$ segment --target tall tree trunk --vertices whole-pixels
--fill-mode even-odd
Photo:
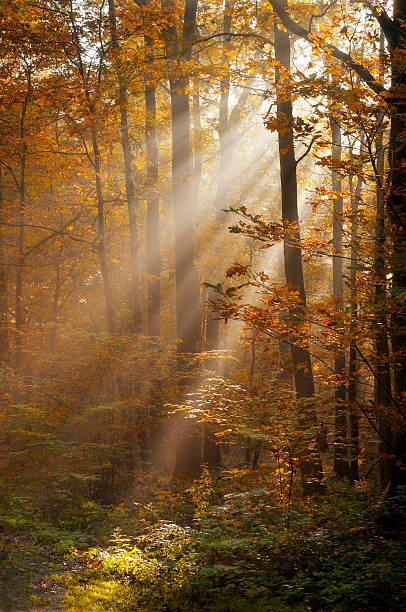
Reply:
[[[128,92],[126,76],[121,64],[120,52],[121,52],[117,30],[115,6],[115,0],[109,0],[109,15],[112,49],[115,56],[116,70],[119,88],[120,124],[120,134],[124,163],[124,171],[126,190],[127,207],[128,211],[130,234],[130,330],[137,333],[141,332],[141,285],[139,259],[139,247],[137,213],[137,204],[133,173],[133,162],[128,123]]]
[[[233,147],[232,146],[232,137],[228,130],[229,124],[229,100],[230,76],[228,68],[229,62],[228,52],[229,46],[224,41],[222,53],[222,67],[227,67],[226,72],[220,79],[220,96],[218,130],[219,140],[219,163],[218,167],[215,206],[216,219],[219,225],[218,230],[219,235],[223,231],[225,220],[224,208],[225,209],[229,184],[229,173],[231,168]],[[207,347],[212,350],[218,350],[219,346],[219,321],[217,317],[209,307],[206,322],[206,337]],[[223,31],[227,32],[231,31],[232,16],[234,0],[226,0],[225,4],[223,22]],[[215,293],[211,290],[209,294],[209,300],[215,302],[216,298]],[[218,368],[218,359],[212,366]]]
[[[213,433],[212,426],[208,423],[204,424],[203,440],[202,463],[210,469],[219,469],[222,465],[221,446],[217,441]],[[217,350],[219,347],[219,327],[218,322],[209,308],[206,318],[206,348]],[[200,105],[198,84],[195,83],[194,98],[193,108],[195,121],[194,127],[198,134],[201,128],[200,113]],[[196,195],[198,195],[201,175],[201,153],[197,150],[194,156],[194,176]],[[216,358],[209,360],[207,367],[212,371],[214,375],[218,374],[219,366],[219,360]],[[213,300],[214,296],[211,291],[208,296]]]
[[[214,206],[218,226],[217,233],[220,237],[225,230],[226,216],[225,210],[230,189],[232,185],[232,169],[235,146],[238,139],[238,127],[240,123],[243,109],[250,94],[249,84],[257,77],[252,76],[249,83],[243,90],[232,110],[229,113],[229,97],[230,79],[228,71],[220,80],[220,97],[218,130],[219,136],[219,162],[217,176],[216,196]],[[217,350],[219,346],[219,320],[209,309],[206,320],[206,337],[207,347],[212,350]],[[225,32],[231,29],[234,0],[226,1],[223,27]],[[223,66],[229,64],[228,45],[224,42],[223,51]],[[209,291],[209,301],[217,302],[215,292]]]
[[[220,80],[220,93],[219,116],[218,128],[219,142],[219,162],[217,178],[217,185],[215,205],[215,209],[218,221],[223,225],[225,216],[224,211],[229,184],[229,173],[232,164],[231,153],[235,136],[230,133],[229,128],[229,99],[230,95],[229,50],[230,46],[225,39],[223,44],[222,53],[222,65],[225,72]],[[223,28],[224,32],[230,32],[231,28],[234,5],[234,0],[225,0],[223,23]]]
[[[8,317],[8,283],[7,266],[5,261],[6,255],[6,248],[4,242],[4,229],[0,233],[0,316],[0,365],[9,363],[9,340]],[[4,206],[3,185],[2,180],[2,172],[0,167],[0,220],[4,221],[5,217]]]
[[[195,193],[194,198],[197,203],[199,200],[199,195],[202,172],[202,144],[200,143],[202,126],[201,121],[200,89],[200,81],[199,76],[195,76],[193,83],[192,106],[194,136],[193,159],[193,169]],[[195,63],[200,65],[200,59],[199,54],[195,54]]]
[[[72,42],[75,48],[76,58],[75,67],[78,71],[82,84],[84,96],[86,100],[90,123],[90,133],[92,142],[97,211],[98,237],[97,250],[101,271],[102,280],[106,311],[107,326],[109,333],[114,333],[115,329],[115,320],[113,294],[107,257],[106,252],[106,237],[105,204],[103,195],[101,175],[101,157],[98,140],[98,134],[96,118],[96,103],[89,90],[89,77],[90,69],[87,68],[83,58],[84,51],[80,39],[80,30],[75,20],[76,19],[72,2],[69,7],[69,17],[71,28],[71,36]]]
[[[375,299],[377,311],[377,321],[375,343],[377,364],[375,381],[376,389],[376,400],[378,411],[378,429],[382,437],[379,447],[380,456],[379,471],[381,486],[384,490],[389,484],[393,467],[393,428],[390,409],[392,405],[391,388],[391,378],[388,333],[387,308],[387,288],[385,256],[386,243],[385,230],[384,160],[383,133],[382,125],[383,114],[378,119],[378,126],[375,141],[377,179],[376,186],[376,215],[374,272],[375,280]]]
[[[159,155],[157,141],[157,111],[155,77],[151,72],[146,72],[145,77],[144,93],[145,99],[145,138],[147,158],[146,174],[147,178],[146,185],[147,189],[146,198],[147,202],[146,237],[147,295],[147,332],[150,339],[150,348],[149,357],[151,368],[151,376],[148,404],[151,417],[151,427],[149,433],[145,436],[146,440],[145,447],[149,450],[154,444],[159,435],[160,428],[159,424],[162,402],[159,358],[160,344],[161,277],[160,221],[160,201],[158,189],[159,169]],[[148,36],[144,36],[146,65],[151,65],[154,59],[154,40]]]
[[[169,79],[170,85],[172,128],[172,175],[175,212],[175,254],[177,334],[180,341],[179,351],[185,353],[194,353],[198,351],[200,343],[200,285],[194,261],[194,222],[196,211],[196,204],[193,200],[192,173],[193,169],[192,154],[190,143],[189,77],[187,71],[187,65],[191,58],[192,41],[195,28],[197,6],[198,0],[186,0],[181,45],[179,46],[175,27],[168,27],[166,35],[167,56],[173,60]],[[167,7],[173,7],[173,0],[166,0]]]
[[[19,199],[19,218],[18,247],[16,278],[15,305],[15,323],[14,364],[17,371],[21,370],[23,366],[22,343],[23,328],[25,321],[23,309],[23,281],[24,259],[25,222],[26,178],[27,144],[25,140],[26,136],[25,131],[25,120],[31,93],[31,74],[28,69],[27,73],[28,87],[24,99],[21,112],[19,136],[21,145],[20,164]]]
[[[406,34],[403,27],[406,22],[406,2],[402,0],[394,0],[394,31],[391,51],[392,59],[392,71],[391,100],[393,107],[391,118],[390,151],[390,178],[389,195],[387,200],[388,210],[393,229],[393,262],[392,295],[395,308],[395,312],[392,318],[392,344],[395,360],[395,390],[398,400],[404,404],[406,389],[406,312],[404,304],[404,295],[406,291],[406,268],[405,264],[406,242],[406,165],[404,161],[406,157],[406,77],[403,58],[406,48]],[[403,416],[399,433],[394,433],[394,459],[391,477],[391,484],[390,495],[396,494],[398,486],[406,486],[406,426]]]
[[[194,260],[194,221],[197,203],[193,201],[193,186],[192,175],[193,167],[190,140],[190,113],[188,64],[191,58],[191,52],[196,23],[196,16],[198,0],[186,0],[181,43],[179,45],[176,28],[170,24],[166,31],[165,40],[168,59],[172,60],[169,82],[170,87],[172,129],[172,179],[175,214],[175,264],[176,286],[176,311],[177,333],[179,340],[179,353],[197,353],[200,347],[201,325],[200,286]],[[178,424],[178,436],[173,477],[199,473],[202,457],[202,442],[199,430],[186,419],[181,419]],[[174,0],[166,0],[165,5],[172,13],[174,8]],[[188,376],[189,382],[193,382],[193,376]]]
[[[53,325],[51,329],[50,342],[50,351],[53,353],[55,349],[56,343],[57,332],[58,314],[60,294],[61,284],[61,264],[59,256],[56,261],[55,268],[55,286],[53,300]],[[60,256],[61,254],[61,248],[60,250]]]
[[[293,129],[293,112],[290,92],[284,91],[281,81],[281,69],[276,67],[277,112],[278,123],[281,127],[278,131],[278,138],[281,180],[282,219],[290,226],[293,236],[293,245],[291,238],[284,238],[284,257],[286,281],[290,290],[298,294],[299,306],[289,314],[293,322],[303,314],[306,303],[301,250],[299,245],[300,237],[297,197],[297,184]],[[299,400],[299,424],[304,431],[316,426],[316,417],[313,404],[314,388],[312,365],[307,347],[308,339],[298,334],[292,338],[291,349],[292,358],[295,368],[294,378],[297,396]],[[299,449],[301,479],[304,495],[321,490],[322,469],[320,457],[316,450],[310,450],[305,441]],[[280,29],[275,22],[274,33],[275,58],[285,72],[290,71],[290,38],[288,33]]]
[[[227,70],[220,80],[220,96],[218,129],[219,141],[219,164],[217,178],[217,184],[215,204],[215,211],[219,235],[224,228],[225,215],[224,211],[229,182],[229,173],[232,161],[232,140],[228,130],[229,126],[229,102],[230,76],[228,67],[229,61],[228,55],[229,45],[224,41],[222,52],[222,66]],[[211,467],[221,467],[221,453],[220,448],[206,425],[205,430],[203,453],[203,461]],[[206,324],[206,345],[211,350],[219,350],[219,320],[215,313],[209,308],[207,313]],[[223,32],[230,32],[234,5],[234,0],[225,0],[223,23]],[[219,359],[213,359],[210,363],[210,367],[214,372],[218,372],[219,366]],[[215,301],[216,297],[214,291],[209,292],[209,301]]]
[[[154,337],[160,336],[160,287],[161,265],[159,200],[158,189],[158,150],[156,136],[156,91],[152,76],[147,74],[145,86],[145,131],[147,158],[148,199],[147,204],[147,262],[148,284],[148,335]],[[147,36],[145,38],[146,52],[146,62],[152,62],[154,55],[153,39]]]
[[[348,395],[350,438],[350,452],[351,456],[349,468],[349,475],[352,481],[359,480],[359,463],[358,459],[359,451],[359,423],[356,405],[357,385],[358,380],[357,369],[357,360],[356,339],[354,336],[357,326],[358,309],[357,300],[357,283],[358,247],[358,211],[362,185],[362,179],[358,175],[356,185],[354,191],[352,177],[350,177],[351,209],[351,250],[350,277],[350,304],[351,318],[350,327],[351,337],[349,353],[348,378]],[[360,152],[362,154],[363,140],[361,136],[360,145]]]
[[[103,283],[103,289],[105,300],[107,323],[108,331],[113,334],[115,330],[115,323],[113,299],[113,295],[109,270],[106,253],[106,230],[104,204],[104,199],[102,190],[101,173],[101,157],[98,143],[97,132],[93,118],[92,120],[91,133],[93,150],[96,192],[97,208],[98,230],[98,243],[97,247]]]
[[[346,398],[345,379],[346,362],[345,357],[345,351],[342,347],[336,350],[334,360],[334,369],[336,378],[335,397],[335,432],[334,455],[334,472],[340,476],[347,476],[349,472],[348,453],[346,442],[348,434],[347,411],[345,403]],[[335,307],[340,316],[343,312],[343,260],[342,243],[343,231],[342,227],[343,199],[341,191],[341,179],[339,173],[333,168],[331,178],[333,197],[333,245],[334,249],[333,264],[333,296],[336,302]],[[332,138],[332,164],[341,162],[341,129],[337,119],[331,115],[330,123]],[[334,327],[339,342],[343,333],[343,321],[338,319]]]
[[[20,199],[19,214],[18,249],[16,277],[15,303],[15,344],[14,348],[15,352],[14,361],[16,370],[20,371],[23,365],[22,346],[22,337],[25,320],[23,309],[23,281],[24,259],[25,217],[25,205],[26,187],[25,183],[26,163],[26,145],[24,142],[21,158],[19,192]],[[22,129],[21,140],[23,141],[24,137],[23,126]]]

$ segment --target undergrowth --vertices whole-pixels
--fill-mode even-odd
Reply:
[[[406,547],[403,539],[385,536],[376,525],[378,501],[366,483],[359,483],[355,487],[334,481],[328,482],[328,493],[321,498],[303,501],[295,498],[288,507],[273,490],[266,489],[266,476],[247,474],[239,480],[238,489],[228,476],[214,479],[206,472],[188,490],[177,492],[172,490],[159,492],[149,504],[137,504],[130,500],[124,505],[111,510],[109,517],[111,527],[116,526],[108,543],[77,553],[84,571],[70,575],[65,601],[67,611],[139,610],[145,612],[216,610],[220,612],[310,610],[342,612],[396,610],[406,609]],[[179,521],[179,506],[190,520]]]

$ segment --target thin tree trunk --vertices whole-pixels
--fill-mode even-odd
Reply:
[[[298,244],[300,240],[297,194],[296,162],[294,149],[292,100],[290,93],[282,90],[281,81],[281,70],[276,68],[277,108],[278,123],[282,126],[278,131],[278,138],[281,178],[282,219],[289,224],[295,245],[289,237],[284,240],[284,257],[286,281],[290,290],[298,294],[299,305],[290,315],[293,321],[303,313],[306,303],[301,250]],[[316,427],[316,417],[313,406],[314,386],[312,367],[310,356],[307,347],[308,339],[298,334],[292,339],[291,348],[292,358],[295,368],[294,376],[296,391],[300,407],[298,416],[299,423],[305,432],[310,428]],[[301,479],[304,494],[310,494],[321,490],[322,469],[320,457],[317,451],[309,449],[309,445],[305,442],[300,445],[299,451]],[[275,58],[286,72],[290,70],[290,38],[288,33],[281,30],[275,22],[274,35]]]
[[[334,360],[334,369],[336,378],[335,395],[335,431],[334,454],[334,472],[341,477],[349,475],[348,451],[346,442],[348,435],[347,409],[345,403],[346,398],[345,381],[345,370],[346,366],[345,351],[342,347],[336,350]],[[333,168],[331,178],[333,197],[333,245],[334,249],[333,264],[333,296],[336,302],[335,307],[340,316],[343,312],[343,272],[342,243],[343,231],[342,227],[343,199],[341,191],[341,180],[339,172]],[[331,115],[330,123],[332,138],[332,163],[341,163],[341,129],[337,119]],[[343,334],[343,321],[338,319],[334,327],[339,342]]]
[[[152,76],[147,74],[145,88],[145,105],[146,109],[145,120],[145,131],[147,158],[147,177],[149,190],[147,204],[147,262],[148,284],[148,335],[157,338],[160,334],[160,294],[161,288],[160,284],[161,268],[160,235],[159,197],[158,192],[158,150],[156,136],[156,91]],[[146,51],[146,62],[152,61],[154,56],[153,40],[146,35],[145,39]]]
[[[78,27],[75,21],[75,16],[72,1],[69,7],[69,17],[71,26],[72,42],[76,51],[76,61],[75,66],[77,69],[82,82],[83,91],[87,104],[90,122],[90,131],[92,143],[95,178],[98,231],[98,238],[97,251],[100,264],[104,296],[106,309],[107,327],[110,333],[114,333],[115,329],[115,320],[113,296],[109,270],[106,253],[106,229],[103,190],[102,192],[101,169],[101,158],[98,140],[98,136],[96,120],[95,103],[92,99],[88,85],[89,71],[87,69],[83,60],[83,50],[80,40],[80,35]]]
[[[147,203],[146,236],[147,292],[147,332],[150,339],[150,348],[149,357],[151,373],[150,389],[148,403],[151,420],[150,430],[146,436],[146,450],[150,450],[159,435],[160,425],[159,425],[162,402],[161,391],[161,380],[159,359],[161,326],[160,325],[161,295],[161,260],[160,237],[160,201],[158,189],[159,169],[159,155],[157,143],[157,114],[156,91],[153,74],[147,72],[145,76],[144,94],[145,98],[145,138],[147,158],[146,172],[147,178],[146,185],[147,189],[146,198]],[[154,40],[148,36],[144,36],[146,65],[152,64],[154,57]]]
[[[225,224],[225,215],[224,211],[226,203],[230,181],[229,174],[232,166],[233,148],[233,139],[229,131],[229,100],[230,76],[228,68],[229,58],[227,54],[229,47],[224,41],[222,53],[222,65],[227,67],[226,74],[221,77],[220,82],[220,96],[218,129],[219,141],[219,163],[217,175],[217,180],[215,204],[215,209],[216,219],[218,223],[218,233],[222,232]],[[206,340],[208,348],[212,350],[218,350],[219,346],[219,320],[209,307],[207,315],[206,326]],[[226,0],[225,4],[223,20],[223,31],[227,32],[231,31],[232,17],[234,2],[233,0]],[[215,302],[216,300],[216,294],[211,290],[209,294],[209,300]],[[213,367],[218,367],[218,360],[214,360]]]
[[[20,179],[19,190],[20,194],[19,219],[18,248],[18,252],[16,276],[16,285],[15,298],[16,302],[15,309],[15,357],[15,367],[17,371],[21,370],[23,365],[22,352],[22,337],[25,320],[23,309],[23,281],[24,259],[25,210],[25,201],[26,189],[25,184],[26,162],[26,145],[23,143],[23,151],[21,156]],[[22,127],[21,139],[23,140],[24,136]]]
[[[392,57],[392,82],[391,86],[393,111],[391,117],[390,152],[389,160],[390,164],[390,182],[387,203],[388,210],[393,229],[393,265],[392,294],[395,310],[392,319],[392,345],[395,361],[395,392],[398,399],[402,402],[406,389],[406,335],[404,331],[406,327],[406,311],[403,298],[406,290],[406,269],[404,255],[406,251],[406,166],[404,162],[406,158],[406,140],[404,136],[406,129],[406,101],[405,70],[402,59],[406,46],[406,35],[404,31],[404,25],[406,21],[406,3],[402,0],[394,0],[394,35],[393,46],[390,50]],[[406,425],[402,416],[398,434],[393,433],[394,447],[394,458],[391,481],[390,495],[396,495],[398,487],[406,485]]]
[[[55,286],[53,304],[53,326],[51,330],[51,334],[50,349],[53,354],[56,344],[56,339],[57,329],[59,302],[60,297],[61,279],[60,261],[58,257],[56,262],[55,271]]]
[[[213,433],[212,426],[208,423],[204,424],[203,440],[202,463],[210,469],[219,469],[222,465],[221,446],[217,441]],[[217,350],[219,346],[219,325],[211,310],[208,310],[206,320],[206,348]],[[195,134],[200,134],[201,126],[200,94],[198,81],[195,79],[193,101],[193,113]],[[197,146],[194,155],[194,177],[195,197],[198,198],[202,169],[202,157],[199,149]],[[219,360],[217,359],[210,359],[207,366],[214,374],[218,374],[219,366]],[[210,300],[214,297],[210,292]]]
[[[133,162],[128,123],[128,96],[126,76],[120,64],[121,60],[120,55],[121,50],[117,33],[115,6],[115,0],[109,0],[109,16],[112,47],[116,62],[116,71],[119,87],[120,125],[120,135],[124,161],[124,170],[127,204],[129,220],[130,238],[130,330],[137,333],[141,332],[141,287],[139,257],[139,247],[137,213],[137,204],[133,173]]]
[[[393,434],[389,408],[392,404],[391,391],[391,378],[388,333],[387,308],[386,296],[387,290],[385,255],[386,242],[385,231],[385,199],[383,187],[384,183],[384,155],[382,122],[384,116],[380,116],[375,142],[376,154],[376,167],[378,178],[376,185],[376,218],[375,241],[375,260],[374,264],[375,282],[375,299],[377,310],[377,321],[375,342],[377,362],[375,383],[376,387],[376,399],[378,411],[378,428],[382,437],[379,447],[380,456],[379,469],[380,480],[382,489],[386,488],[390,482],[393,465]]]
[[[24,259],[25,219],[26,177],[26,164],[27,144],[25,141],[25,119],[31,93],[31,75],[29,71],[27,72],[28,86],[22,107],[20,122],[20,131],[19,135],[21,144],[20,167],[19,196],[19,220],[18,247],[16,278],[15,307],[15,321],[14,364],[17,371],[21,371],[23,366],[22,345],[22,340],[23,328],[25,321],[23,310],[23,281]]]
[[[97,249],[103,282],[103,290],[105,299],[107,322],[108,331],[113,334],[115,330],[115,323],[112,288],[106,253],[106,231],[104,205],[104,199],[102,191],[101,174],[101,158],[98,143],[97,132],[92,118],[92,124],[91,131],[93,151],[95,176],[97,207],[98,231],[98,242]]]
[[[194,138],[193,157],[193,168],[195,192],[194,199],[197,203],[199,200],[199,195],[202,172],[202,146],[200,142],[202,129],[201,118],[200,93],[199,76],[195,76],[193,83],[193,93],[192,100],[193,122]],[[199,54],[195,54],[195,60],[196,64],[200,64],[200,59]]]
[[[218,225],[217,234],[221,236],[224,231],[226,222],[226,214],[225,210],[230,189],[232,185],[232,171],[235,146],[238,139],[238,126],[241,120],[242,111],[250,94],[249,84],[244,88],[236,104],[229,114],[229,94],[230,80],[228,74],[221,79],[220,86],[221,96],[219,110],[219,140],[220,150],[215,203],[216,220]],[[219,320],[209,309],[206,320],[206,340],[208,348],[212,350],[217,350],[219,346]],[[231,29],[231,19],[234,2],[229,1],[224,17],[224,31]],[[215,292],[209,291],[209,300],[215,303],[217,298]],[[229,61],[226,51],[228,46],[224,45],[223,62]],[[250,82],[254,80],[256,76],[252,76]]]
[[[227,174],[231,167],[232,150],[230,146],[230,135],[228,134],[230,77],[228,69],[229,60],[227,54],[229,45],[224,42],[222,54],[223,66],[227,65],[227,72],[220,80],[220,97],[218,130],[220,151],[215,204],[216,219],[219,224],[218,233],[222,232],[224,224],[224,213],[221,209],[225,207],[225,202],[227,195]],[[222,462],[220,448],[206,425],[205,430],[203,452],[203,461],[211,467],[220,467]],[[219,320],[215,313],[209,308],[207,313],[206,324],[206,347],[215,351],[219,349]],[[226,0],[224,9],[223,26],[224,31],[228,33],[231,29],[234,0]],[[219,368],[219,359],[213,359],[210,363],[210,369],[217,373]],[[209,300],[214,302],[216,297],[214,291],[209,291]]]
[[[229,178],[228,174],[232,166],[231,154],[232,146],[235,135],[229,134],[229,107],[230,87],[229,58],[228,54],[230,45],[225,40],[222,50],[222,66],[227,66],[226,73],[220,78],[220,93],[219,116],[218,130],[219,140],[219,150],[220,150],[215,207],[217,219],[221,224],[224,224],[224,210],[229,183]],[[223,30],[227,32],[231,31],[232,20],[234,5],[234,0],[225,0],[223,23]]]
[[[348,395],[349,415],[350,437],[350,452],[351,456],[349,474],[352,481],[359,480],[359,463],[358,459],[359,451],[359,421],[356,406],[357,384],[358,380],[357,369],[357,359],[356,340],[354,336],[357,326],[358,309],[357,300],[357,292],[358,238],[358,220],[357,216],[362,186],[362,179],[358,175],[356,186],[354,192],[352,177],[350,177],[351,209],[351,253],[350,276],[350,306],[351,318],[350,329],[351,337],[349,353],[348,378]],[[360,154],[362,151],[363,141],[361,137]]]
[[[2,234],[0,242],[0,365],[9,363],[9,340],[8,317],[8,288],[7,267],[5,262],[6,250]],[[2,172],[0,167],[0,219],[4,221],[4,202],[3,195]]]

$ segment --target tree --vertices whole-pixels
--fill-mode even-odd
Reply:
[[[345,349],[339,348],[335,355],[335,374],[337,378],[337,383],[335,393],[335,434],[334,457],[334,469],[338,476],[346,476],[348,472],[347,449],[346,445],[347,431],[347,413],[345,405],[346,396],[345,381]],[[333,222],[333,245],[334,249],[333,266],[333,296],[337,302],[336,307],[338,315],[342,314],[344,305],[343,294],[343,247],[342,243],[343,229],[343,200],[340,175],[334,168],[332,172]],[[332,136],[332,164],[340,165],[341,160],[341,128],[337,118],[333,113],[330,117],[330,124]],[[338,320],[335,326],[338,335],[343,332],[343,322]]]
[[[8,362],[9,358],[9,349],[10,351],[9,340],[8,313],[8,280],[6,260],[6,245],[4,244],[5,230],[3,226],[0,231],[0,316],[0,360],[3,364]],[[3,185],[2,169],[0,165],[0,222],[4,224],[5,214],[4,212]]]
[[[188,62],[190,61],[196,22],[197,0],[187,0],[185,6],[181,40],[179,44],[176,25],[170,25],[165,34],[165,40],[167,55],[172,64],[169,77],[172,125],[172,182],[175,213],[175,263],[176,285],[176,310],[177,332],[180,341],[179,352],[192,354],[198,351],[200,343],[200,289],[194,259],[194,219],[196,203],[192,201],[193,191],[191,174],[193,169],[190,139],[190,112]],[[180,424],[173,477],[189,473],[194,474],[199,473],[201,461],[201,437],[195,427],[184,419]],[[172,0],[166,0],[165,6],[173,11],[174,5]]]
[[[133,174],[133,163],[128,122],[128,87],[123,65],[117,27],[115,0],[109,0],[109,16],[111,36],[111,43],[118,83],[118,91],[120,114],[120,135],[124,161],[124,171],[130,234],[131,269],[130,274],[130,327],[131,331],[140,333],[141,329],[141,286],[139,264],[139,247],[137,213],[137,204]]]
[[[275,21],[274,36],[275,59],[278,63],[276,73],[278,139],[281,179],[282,220],[286,228],[286,236],[284,240],[284,260],[286,281],[289,290],[297,294],[298,306],[288,314],[299,322],[306,307],[306,298],[300,244],[300,234],[297,201],[297,184],[293,129],[293,116],[292,103],[289,91],[283,91],[281,73],[288,74],[290,67],[290,43],[289,34],[281,29]],[[311,360],[308,350],[308,339],[300,333],[290,339],[292,360],[294,365],[294,377],[297,396],[303,403],[300,409],[299,423],[305,429],[315,424],[316,419],[311,404],[311,399],[314,395],[314,386]],[[307,448],[299,449],[302,484],[305,494],[319,490],[322,473],[321,461],[316,451],[312,452]]]
[[[148,160],[147,165],[147,174],[149,193],[149,198],[147,206],[147,262],[148,284],[148,336],[160,336],[160,306],[161,300],[160,296],[161,286],[160,282],[161,270],[160,235],[159,199],[158,190],[158,152],[156,128],[157,117],[156,108],[156,90],[153,79],[153,75],[147,73],[145,80],[145,137]],[[154,57],[154,40],[149,36],[145,36],[145,59],[148,64]]]
[[[406,462],[406,433],[403,411],[400,404],[406,391],[406,353],[405,336],[402,331],[405,321],[405,316],[402,299],[406,286],[406,272],[401,262],[406,249],[406,194],[404,188],[406,170],[402,161],[406,152],[406,145],[402,136],[406,128],[406,108],[404,100],[404,68],[402,59],[406,45],[403,25],[406,19],[406,7],[401,0],[393,0],[393,20],[389,17],[385,10],[374,8],[369,2],[365,3],[379,24],[388,43],[391,60],[391,86],[388,92],[364,65],[356,61],[350,56],[331,44],[325,44],[324,48],[334,57],[341,61],[346,67],[355,72],[371,91],[380,96],[390,104],[391,129],[390,144],[391,171],[388,176],[388,193],[386,205],[393,229],[393,262],[392,297],[395,307],[393,318],[392,346],[396,356],[395,383],[397,398],[395,405],[402,423],[395,438],[393,451],[395,458],[391,475],[391,493],[395,493],[398,486],[406,484],[406,471],[403,466]],[[270,0],[272,6],[286,28],[298,36],[307,40],[311,40],[311,33],[293,20],[278,0]]]
[[[350,341],[348,367],[348,395],[349,417],[350,439],[350,456],[349,475],[352,480],[359,480],[359,465],[358,456],[360,447],[359,432],[359,423],[357,406],[356,402],[358,381],[357,366],[357,342],[356,333],[357,329],[358,307],[357,275],[359,239],[358,232],[358,216],[359,202],[361,197],[362,183],[362,177],[358,175],[355,187],[353,185],[353,177],[350,175],[351,213],[351,234],[350,238],[351,246],[350,275],[350,306],[351,312],[350,331],[351,337]],[[360,142],[360,158],[363,150],[364,137],[361,133]],[[363,164],[360,162],[359,167]]]

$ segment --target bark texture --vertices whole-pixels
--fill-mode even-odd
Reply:
[[[290,68],[290,38],[288,33],[284,31],[275,22],[274,33],[275,60],[281,65],[276,71],[277,111],[278,124],[282,127],[278,130],[278,137],[281,183],[282,219],[289,227],[284,243],[284,258],[286,282],[290,290],[297,294],[298,302],[297,308],[289,313],[292,322],[299,329],[300,319],[306,306],[306,300],[300,243],[300,233],[297,200],[297,183],[293,128],[293,113],[291,95],[283,86],[283,75],[288,73]],[[312,403],[314,392],[314,385],[311,361],[307,346],[307,338],[298,332],[291,340],[291,354],[295,370],[294,375],[296,392],[299,402],[299,411],[298,418],[300,427],[305,431],[316,427],[316,417]],[[322,469],[320,457],[317,451],[310,450],[311,442],[307,439],[299,450],[300,470],[304,494],[310,494],[321,490]]]
[[[347,409],[345,403],[346,398],[345,379],[345,371],[346,365],[345,350],[342,348],[335,351],[334,368],[336,378],[335,399],[335,432],[334,455],[334,472],[340,476],[347,476],[349,472],[347,445]],[[333,263],[333,296],[336,302],[336,309],[340,317],[343,312],[344,305],[343,298],[343,257],[342,247],[343,229],[342,225],[343,201],[341,179],[339,173],[333,167],[331,179],[333,196],[333,246],[334,250]],[[337,117],[331,116],[330,123],[332,138],[332,161],[338,165],[341,161],[341,130]],[[339,342],[344,330],[342,321],[338,318],[334,327]]]
[[[0,364],[7,364],[9,360],[9,339],[8,316],[8,282],[7,267],[5,262],[6,252],[6,247],[4,243],[4,238],[0,234]],[[2,177],[2,172],[0,167],[0,220],[3,221],[5,217],[4,210],[3,188]]]
[[[160,336],[160,325],[161,285],[160,281],[161,273],[160,228],[159,206],[160,202],[158,191],[158,179],[159,165],[156,126],[157,117],[156,112],[156,90],[153,80],[153,76],[147,74],[145,86],[145,133],[147,157],[147,179],[148,189],[147,212],[147,262],[148,284],[148,335],[152,337]],[[146,36],[145,41],[147,62],[153,61],[154,55],[154,43],[152,38]]]
[[[117,30],[115,0],[109,0],[109,15],[111,38],[118,84],[118,93],[120,113],[120,138],[124,161],[124,172],[130,233],[130,285],[129,326],[131,331],[139,333],[141,329],[141,287],[139,257],[139,247],[137,213],[137,201],[135,193],[135,185],[133,173],[133,159],[129,133],[128,116],[128,107],[129,103],[127,81],[122,65],[121,52]]]
[[[356,402],[358,377],[357,372],[357,351],[355,333],[357,329],[358,308],[357,301],[358,292],[357,287],[358,245],[358,209],[361,196],[362,180],[359,175],[354,189],[352,176],[350,179],[351,207],[351,246],[350,281],[350,298],[351,320],[350,330],[352,338],[350,342],[348,372],[348,398],[349,418],[350,440],[350,451],[349,474],[352,481],[359,480],[359,463],[358,459],[359,451],[359,423],[357,406]],[[363,145],[363,139],[361,135],[360,144],[360,153],[362,153]],[[361,162],[359,168],[361,171]]]
[[[200,285],[194,260],[194,222],[196,211],[196,203],[193,198],[195,192],[193,188],[193,158],[190,139],[190,125],[191,121],[189,87],[189,66],[196,23],[196,17],[198,0],[186,0],[182,32],[180,39],[175,25],[170,23],[174,7],[174,0],[165,0],[165,6],[168,10],[169,24],[165,34],[166,51],[169,67],[169,79],[171,106],[172,132],[172,182],[175,218],[175,265],[176,287],[176,320],[180,354],[193,354],[200,350],[201,326]],[[201,468],[202,454],[202,440],[200,429],[185,418],[179,420],[175,463],[173,471],[173,478],[198,474]],[[191,374],[183,380],[183,392],[189,385],[189,390],[196,382]]]

